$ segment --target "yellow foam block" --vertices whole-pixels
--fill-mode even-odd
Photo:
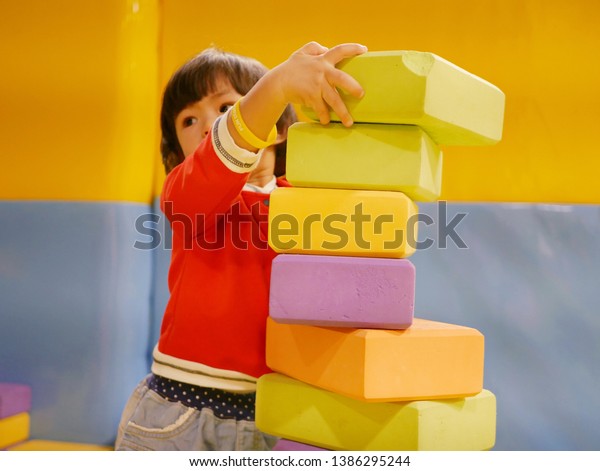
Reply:
[[[366,91],[364,97],[359,100],[340,92],[355,122],[410,124],[421,126],[437,143],[447,145],[486,145],[498,142],[502,135],[505,99],[504,94],[499,88],[432,53],[412,51],[383,51],[366,53],[340,63],[339,68],[354,77]],[[317,119],[312,110],[303,109],[310,118]],[[332,113],[332,120],[340,120]]]
[[[24,412],[0,419],[0,449],[6,448],[6,447],[23,441],[27,439],[29,435],[30,423],[30,417],[29,413]]]
[[[269,317],[267,324],[266,359],[268,366],[273,370],[323,389],[368,402],[399,401],[476,395],[483,387],[484,353],[484,337],[477,329],[415,318],[411,327],[405,330],[386,330],[319,327],[308,325],[280,324]]]
[[[94,444],[69,442],[46,440],[29,440],[31,441],[24,442],[9,448],[9,451],[112,451],[114,448],[106,446]]]
[[[367,450],[486,450],[494,447],[496,424],[496,401],[494,395],[485,389],[473,397],[432,401],[392,402],[386,403],[365,403],[314,387],[280,374],[272,373],[261,377],[258,382],[256,401],[256,424],[261,431],[284,438],[328,449],[360,451]]]
[[[314,123],[296,123],[288,129],[286,178],[295,186],[306,187],[337,188],[400,191],[416,201],[434,201],[438,199],[441,191],[442,163],[442,154],[437,146],[421,128],[414,126],[375,124],[356,124],[349,129],[338,123],[332,123],[326,126]]]
[[[271,195],[269,217],[269,245],[278,253],[297,253],[398,258],[408,257],[416,250],[418,208],[407,196],[400,192],[332,189],[294,188],[276,188]]]

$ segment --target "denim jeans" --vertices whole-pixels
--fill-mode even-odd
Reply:
[[[253,421],[216,418],[211,408],[198,409],[188,407],[181,403],[169,401],[148,388],[146,378],[136,388],[126,405],[122,416],[115,445],[115,450],[138,450],[142,451],[155,450],[165,451],[188,450],[216,450],[223,451],[246,450],[271,450],[277,442],[277,438],[260,432]]]

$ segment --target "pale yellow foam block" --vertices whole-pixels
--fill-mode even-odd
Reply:
[[[270,199],[269,222],[269,244],[277,253],[291,253],[398,258],[408,257],[415,251],[418,231],[418,209],[415,203],[404,194],[399,192],[335,189],[291,188],[286,187],[274,189]]]
[[[48,440],[31,440],[19,444],[9,448],[9,451],[112,451],[114,448],[106,446],[95,444],[68,442]]]
[[[363,401],[374,402],[400,401],[475,395],[483,389],[484,363],[484,337],[477,329],[416,318],[410,328],[403,330],[385,330],[338,328],[278,323],[269,317],[267,324],[266,359],[268,366],[275,371],[324,389]]]
[[[364,97],[359,100],[340,92],[355,122],[409,124],[421,126],[439,145],[484,145],[497,143],[502,136],[505,100],[504,94],[499,88],[432,53],[412,51],[383,51],[366,53],[340,63],[339,68],[354,77],[366,91]],[[312,110],[303,109],[310,118],[317,119]],[[340,120],[333,113],[331,119]]]
[[[494,447],[496,426],[496,400],[494,395],[485,389],[473,397],[432,401],[395,402],[385,403],[366,403],[323,390],[274,372],[261,377],[258,382],[256,401],[256,424],[261,431],[284,438],[332,450],[372,451],[381,450],[486,450]]]
[[[20,413],[0,419],[0,449],[3,449],[9,446],[23,441],[27,439],[29,435],[30,423],[30,415],[26,412]]]
[[[441,191],[442,167],[442,154],[437,146],[421,128],[414,126],[375,124],[355,124],[350,129],[338,123],[332,123],[326,126],[314,123],[296,123],[288,129],[286,178],[295,186],[304,187],[336,188],[399,191],[417,201],[434,201],[438,199]]]

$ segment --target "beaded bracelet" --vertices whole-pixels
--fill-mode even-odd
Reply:
[[[243,120],[240,109],[240,99],[234,105],[231,111],[232,122],[239,135],[250,145],[259,149],[269,147],[276,141],[277,135],[277,127],[274,125],[266,141],[264,141],[257,137],[247,126]]]

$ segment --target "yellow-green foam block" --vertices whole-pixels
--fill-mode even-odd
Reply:
[[[302,123],[298,122],[288,129],[286,176],[293,186],[304,187],[337,188],[398,191],[405,193],[413,200],[428,202],[437,200],[441,192],[442,164],[442,154],[439,148],[422,129],[416,126],[376,124],[355,124],[350,129],[336,122],[325,126],[315,123]]]
[[[266,357],[267,365],[273,370],[317,387],[366,402],[382,402],[448,398],[478,394],[483,389],[484,363],[484,337],[477,329],[416,318],[408,329],[402,330],[359,329],[324,327],[294,324],[282,324],[268,317],[267,324]]]
[[[357,190],[283,187],[275,189],[271,195],[269,215],[269,244],[277,253],[297,253],[331,255],[400,258],[408,257],[415,251],[418,231],[418,209],[415,203],[402,192]]]
[[[27,441],[11,447],[7,450],[12,451],[111,451],[115,448],[102,445],[85,443],[68,442],[49,440],[40,440],[36,439]]]
[[[366,53],[341,62],[338,67],[352,76],[359,82],[365,91],[364,97],[359,100],[341,91],[341,95],[355,122],[402,124],[418,125],[424,129],[436,143],[444,145],[487,145],[497,143],[502,136],[505,100],[504,94],[498,87],[434,54],[428,52],[408,51],[379,51]],[[303,107],[304,112],[313,119],[317,119],[313,111]],[[338,117],[332,113],[331,119],[339,121]]]
[[[474,397],[429,401],[368,403],[326,391],[277,373],[263,375],[258,381],[256,400],[256,424],[261,431],[284,438],[332,450],[372,451],[383,450],[486,450],[494,447],[496,426],[496,398],[490,391],[484,390]]]
[[[3,449],[11,445],[24,441],[29,437],[30,421],[30,415],[26,411],[21,413],[17,414],[0,419],[0,449]]]

